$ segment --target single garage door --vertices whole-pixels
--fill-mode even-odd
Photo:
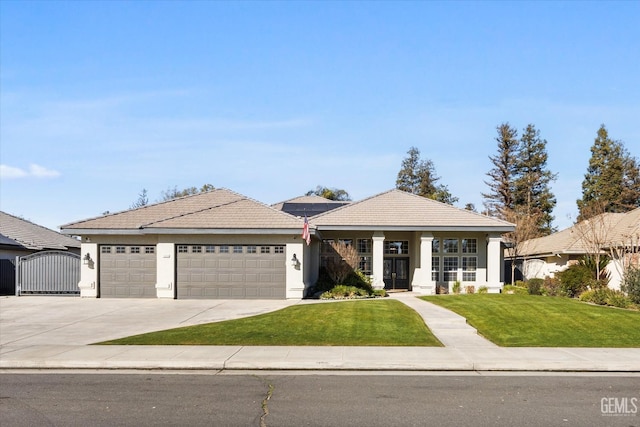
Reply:
[[[100,245],[100,271],[99,296],[103,298],[156,298],[156,255],[155,246]]]
[[[285,245],[177,245],[177,298],[182,299],[196,298],[209,299],[285,299],[286,293],[285,274]]]

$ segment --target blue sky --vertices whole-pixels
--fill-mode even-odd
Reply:
[[[532,122],[548,142],[549,169],[559,176],[552,189],[558,201],[555,226],[566,228],[577,215],[576,204],[598,127],[604,123],[613,139],[621,140],[633,155],[640,158],[640,2],[224,2],[96,1],[76,2],[0,1],[0,112],[1,210],[55,229],[61,224],[129,208],[144,187],[155,202],[164,190],[209,184],[225,187],[269,204],[301,195],[319,185],[346,189],[355,201],[393,188],[403,158],[410,147],[418,147],[424,159],[431,159],[441,180],[462,205],[472,202],[481,211],[491,156],[496,154],[496,127],[504,121],[521,130]]]

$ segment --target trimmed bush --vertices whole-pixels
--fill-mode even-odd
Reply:
[[[468,294],[474,294],[475,292],[475,286],[470,285],[472,286],[466,286],[465,289],[465,293]]]
[[[488,287],[486,286],[481,286],[478,290],[478,294],[487,294],[488,292]]]
[[[628,269],[625,273],[621,287],[622,291],[626,293],[631,301],[636,304],[640,304],[640,267],[633,267]]]
[[[576,264],[571,266],[567,269],[559,273],[558,276],[561,286],[561,291],[567,296],[572,298],[578,296],[587,289],[589,284],[593,282],[593,274],[589,268],[582,264]]]
[[[527,283],[527,290],[529,295],[541,295],[541,290],[544,283],[544,280],[539,278],[532,278],[534,279],[530,279]]]

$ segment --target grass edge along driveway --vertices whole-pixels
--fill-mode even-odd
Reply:
[[[425,325],[423,320],[416,312],[399,301],[386,299],[360,300],[329,302],[291,306],[277,311],[246,318],[185,327],[144,334],[103,342],[98,344],[129,345],[232,345],[255,346],[443,346]]]
[[[498,345],[509,347],[596,347],[627,348],[640,347],[640,312],[588,304],[567,298],[524,295],[492,294],[472,294],[470,295],[445,295],[421,297],[425,301],[431,302],[465,317],[470,325],[477,329],[478,333]]]

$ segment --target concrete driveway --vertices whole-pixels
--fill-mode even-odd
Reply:
[[[55,296],[9,296],[0,298],[0,346],[62,345],[84,345],[149,332],[173,328],[252,316],[278,310],[301,302],[294,300],[193,300],[137,299],[103,299]]]

